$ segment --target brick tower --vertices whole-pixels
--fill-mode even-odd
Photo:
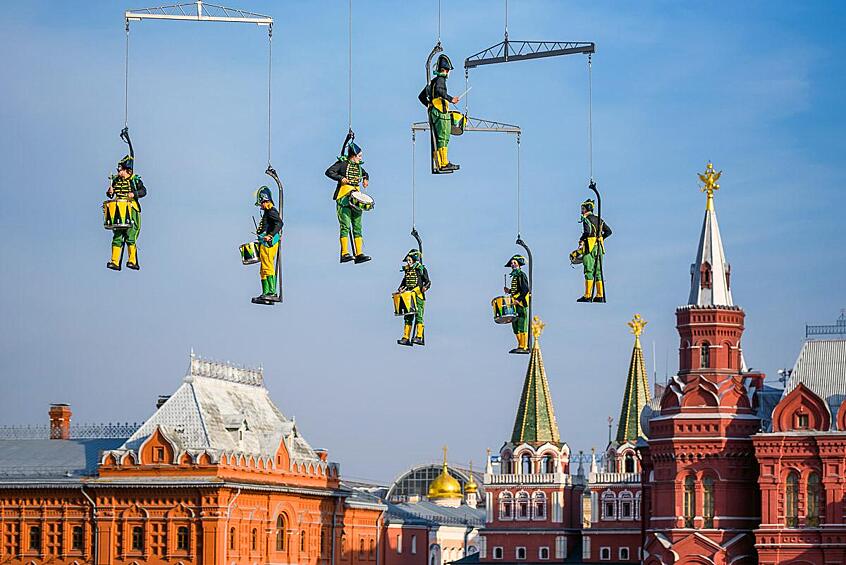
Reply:
[[[725,257],[714,207],[714,195],[720,175],[709,162],[705,172],[699,175],[707,196],[706,210],[695,263],[691,266],[691,287],[688,303],[676,309],[677,327],[680,338],[678,374],[671,379],[661,399],[660,410],[650,419],[648,446],[642,447],[645,514],[644,564],[649,565],[703,563],[743,565],[757,563],[753,532],[760,520],[760,511],[756,464],[751,436],[758,431],[760,422],[753,409],[744,382],[741,342],[745,313],[733,303],[730,287],[730,267]]]
[[[570,448],[561,441],[538,340],[544,326],[536,316],[531,326],[535,337],[511,439],[500,450],[499,472],[495,473],[489,457],[485,475],[486,507],[486,524],[480,532],[480,559],[481,563],[546,562],[559,562],[578,555],[581,521],[581,500],[584,489],[584,477],[570,475]]]

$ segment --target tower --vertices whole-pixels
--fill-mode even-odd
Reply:
[[[497,473],[489,457],[484,478],[486,495],[486,524],[480,535],[480,562],[523,561],[530,562],[561,561],[574,553],[580,538],[581,516],[581,499],[584,488],[584,477],[570,475],[570,448],[561,441],[540,348],[540,338],[544,325],[536,315],[532,323],[534,341],[511,437],[501,448]]]
[[[646,565],[701,562],[689,560],[696,556],[706,556],[712,563],[756,564],[753,531],[759,521],[757,470],[751,437],[759,428],[760,422],[753,409],[745,386],[740,342],[744,327],[744,312],[733,303],[730,286],[730,267],[725,257],[714,204],[714,196],[721,175],[710,162],[700,177],[707,197],[705,214],[695,262],[691,268],[691,285],[688,303],[676,309],[677,329],[680,338],[678,374],[672,377],[661,398],[660,409],[650,420],[648,445],[643,448],[643,494],[648,507],[643,510],[649,521],[645,524],[644,561]]]

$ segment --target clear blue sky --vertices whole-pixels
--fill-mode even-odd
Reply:
[[[390,294],[400,279],[399,263],[410,246],[411,122],[425,119],[418,101],[424,61],[435,40],[436,2],[354,1],[354,126],[364,153],[377,208],[365,216],[366,248],[375,260],[365,265],[338,265],[333,186],[322,173],[333,160],[347,128],[347,2],[225,0],[275,17],[273,162],[286,184],[285,305],[265,309],[248,304],[259,289],[256,268],[240,266],[236,248],[250,237],[253,191],[266,180],[266,35],[254,26],[156,22],[132,24],[130,124],[137,150],[137,169],[147,185],[138,273],[105,270],[110,237],[100,224],[105,178],[125,150],[117,135],[123,124],[123,5],[118,2],[16,2],[6,4],[0,27],[0,260],[3,266],[0,297],[0,424],[45,422],[48,402],[69,402],[78,421],[143,420],[152,412],[157,395],[173,392],[184,374],[191,346],[204,356],[264,367],[273,398],[315,446],[326,447],[347,476],[387,480],[413,464],[436,459],[447,442],[453,462],[481,461],[486,447],[497,449],[510,435],[527,358],[504,353],[514,345],[510,328],[493,325],[488,300],[501,292],[504,261],[515,251],[515,140],[506,136],[473,133],[454,140],[450,154],[463,168],[449,177],[427,175],[425,142],[417,148],[417,218],[433,283],[427,306],[427,347],[410,349],[396,346],[402,323],[391,314]],[[578,236],[578,205],[587,195],[587,70],[584,56],[484,67],[471,72],[471,114],[522,126],[523,235],[536,254],[535,310],[547,323],[543,351],[563,439],[575,450],[605,447],[607,415],[617,417],[632,343],[626,323],[636,311],[650,321],[643,339],[650,368],[655,341],[659,377],[676,368],[675,307],[685,301],[705,204],[695,177],[710,158],[724,172],[716,204],[732,275],[734,299],[748,313],[743,348],[747,363],[770,374],[795,361],[807,323],[831,323],[846,304],[843,217],[845,8],[834,2],[651,3],[523,1],[510,3],[509,30],[511,39],[594,40],[594,172],[606,198],[603,214],[614,229],[606,258],[609,300],[605,306],[576,304],[582,276],[565,261]],[[445,1],[442,40],[454,63],[502,39],[504,17],[499,2]],[[449,85],[453,92],[464,90],[460,68]]]

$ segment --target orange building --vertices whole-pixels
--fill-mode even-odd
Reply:
[[[136,430],[70,426],[71,409],[63,404],[50,407],[50,430],[8,429],[0,446],[0,564],[54,563],[112,565],[152,563],[211,564],[297,563],[304,564],[376,564],[383,503],[341,485],[338,464],[329,461],[325,450],[314,450],[291,421],[273,404],[263,383],[263,372],[204,360],[192,355],[188,374],[173,395],[161,401],[155,413]]]

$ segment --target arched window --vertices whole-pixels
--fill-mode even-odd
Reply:
[[[285,516],[281,514],[277,516],[276,527],[276,551],[286,551],[286,521]]]
[[[618,502],[619,510],[619,520],[633,520],[634,516],[634,504],[632,492],[625,491],[620,493]]]
[[[359,555],[359,559],[363,559],[365,555],[365,542],[364,538],[361,538],[360,540]]]
[[[510,453],[507,453],[502,456],[501,465],[501,471],[500,469],[501,474],[511,474],[514,472],[513,469],[512,458]]]
[[[516,505],[517,503],[517,519],[529,519],[530,510],[529,509],[530,503],[529,494],[524,491],[517,493]]]
[[[236,546],[236,530],[233,526],[233,528],[230,528],[229,535],[229,548],[230,550],[234,550]]]
[[[727,368],[730,368],[729,369],[733,368],[733,354],[731,346],[731,344],[727,342],[725,344],[724,342],[724,347],[727,353]]]
[[[521,456],[521,473],[525,475],[532,474],[532,464],[531,457],[528,453]]]
[[[684,527],[689,528],[694,528],[695,504],[695,480],[692,475],[688,475],[684,480],[683,503],[683,509]]]
[[[700,344],[700,368],[710,368],[710,346],[709,342],[705,341]]]
[[[703,510],[704,528],[713,528],[714,511],[715,507],[714,500],[714,480],[710,477],[705,477],[703,480]]]
[[[809,527],[818,527],[820,524],[822,503],[821,496],[821,488],[819,475],[814,471],[808,476],[807,483],[807,491],[806,522]]]
[[[787,477],[785,491],[785,522],[788,527],[798,527],[798,507],[799,485],[799,476],[795,471],[791,471]]]
[[[253,528],[251,532],[251,548],[253,551],[257,550],[258,540],[258,533],[256,528]]]
[[[305,552],[306,548],[306,532],[305,530],[301,530],[300,535],[300,552]]]
[[[500,493],[499,497],[500,501],[500,519],[509,520],[513,518],[513,497],[511,493],[507,491]]]
[[[615,494],[610,490],[603,493],[602,498],[602,519],[607,520],[616,520],[617,516],[617,499]]]
[[[370,540],[369,549],[369,559],[372,559],[371,560],[375,558],[375,540],[371,538]]]
[[[536,492],[532,494],[533,510],[533,517],[538,520],[542,520],[546,519],[546,494],[543,492]]]
[[[555,458],[551,455],[547,454],[543,456],[541,463],[542,468],[542,472],[551,474],[556,472],[555,465]]]
[[[635,460],[634,456],[631,452],[627,452],[624,458],[624,473],[635,473],[636,471]]]

